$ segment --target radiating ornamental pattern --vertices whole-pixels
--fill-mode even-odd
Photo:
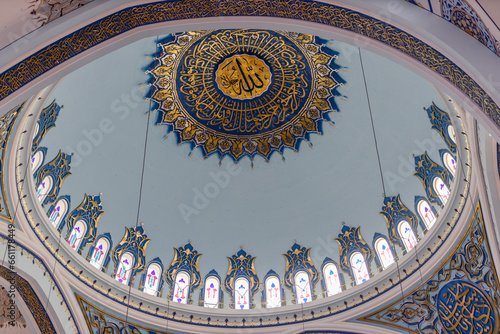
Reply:
[[[158,117],[157,124],[165,124],[177,134],[179,143],[189,142],[194,147],[200,147],[205,158],[212,154],[218,154],[221,160],[226,154],[236,162],[244,156],[253,157],[260,154],[267,162],[273,152],[283,153],[285,146],[297,151],[302,140],[309,140],[309,133],[322,133],[322,120],[329,120],[327,113],[337,110],[334,99],[336,88],[343,83],[336,71],[337,67],[332,63],[337,54],[323,45],[317,43],[315,36],[277,31],[240,29],[234,30],[197,31],[172,35],[160,44],[160,61],[156,61],[147,72],[151,75],[154,84],[149,96],[157,103]]]

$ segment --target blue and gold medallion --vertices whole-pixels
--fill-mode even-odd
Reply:
[[[274,151],[282,152],[285,147],[297,150],[301,140],[307,139],[310,132],[321,133],[321,122],[327,119],[326,114],[334,109],[332,91],[340,85],[335,69],[331,68],[333,56],[322,51],[322,46],[315,43],[315,36],[309,35],[262,30],[218,30],[189,32],[175,35],[166,43],[161,45],[161,62],[147,72],[153,76],[153,87],[150,96],[159,106],[158,124],[168,124],[178,135],[179,143],[188,142],[201,148],[205,158],[212,154],[219,154],[220,158],[229,155],[236,162],[244,156],[260,155],[267,161]]]

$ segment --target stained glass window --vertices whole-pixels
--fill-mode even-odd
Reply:
[[[424,200],[422,200],[418,202],[417,209],[418,213],[426,226],[428,230],[429,229],[433,226],[436,221],[436,217],[428,202]]]
[[[295,291],[297,300],[297,304],[307,303],[308,302],[312,301],[312,295],[310,282],[309,275],[304,271],[299,271],[295,276]]]
[[[152,263],[147,267],[147,272],[145,278],[143,292],[156,296],[158,292],[158,287],[160,282],[160,278],[162,274],[162,270],[160,266],[156,263]]]
[[[39,185],[37,189],[37,197],[40,203],[42,203],[50,191],[52,187],[53,181],[51,176],[46,176]]]
[[[375,244],[375,248],[379,259],[382,265],[383,269],[385,269],[395,262],[394,256],[390,247],[386,239],[385,239],[381,237],[376,240]]]
[[[72,248],[77,250],[87,230],[87,223],[82,220],[78,220],[80,221],[77,221],[72,230],[68,239],[68,243]]]
[[[351,256],[350,260],[351,266],[355,279],[356,285],[358,285],[368,280],[369,280],[370,277],[366,262],[364,256],[359,252],[354,252]]]
[[[218,278],[214,276],[209,276],[205,281],[204,302],[204,306],[210,308],[218,308],[219,299],[220,291],[220,283]]]
[[[109,249],[109,243],[107,239],[103,237],[100,237],[94,246],[94,248],[92,252],[90,260],[90,264],[92,265],[99,270],[101,269],[105,260],[107,253]]]
[[[250,309],[250,303],[249,296],[250,298],[249,289],[249,283],[247,279],[245,278],[238,278],[235,282],[234,295],[235,293],[235,308],[238,309]]]
[[[172,300],[179,303],[183,304],[187,304],[189,290],[190,282],[190,277],[186,272],[180,271],[176,276],[173,295],[172,296]]]
[[[270,308],[279,307],[282,305],[281,298],[282,298],[281,293],[281,289],[280,282],[277,276],[271,276],[266,279],[265,284],[266,306],[266,308]]]
[[[36,152],[31,159],[31,167],[32,173],[35,173],[42,163],[44,156],[44,154],[42,150],[40,150]]]
[[[434,189],[435,191],[438,195],[441,200],[443,206],[444,206],[449,198],[450,194],[450,192],[447,186],[444,182],[440,177],[436,177],[433,182]]]
[[[415,247],[417,243],[417,239],[410,225],[407,221],[401,221],[398,226],[398,230],[401,238],[405,247],[406,251],[409,251]]]
[[[134,257],[130,252],[126,252],[121,255],[119,264],[116,272],[115,279],[120,282],[127,285],[129,282],[131,271],[133,267],[134,263]]]
[[[67,201],[63,199],[62,199],[57,202],[49,216],[49,219],[52,224],[55,228],[58,228],[60,223],[67,211],[68,210]]]
[[[455,176],[457,167],[457,163],[456,161],[450,153],[447,152],[443,154],[443,161],[445,166],[452,175]]]
[[[327,296],[332,296],[341,292],[342,292],[342,287],[337,266],[332,263],[328,263],[330,264],[325,265],[323,269],[323,276],[325,280],[325,284],[327,289]]]

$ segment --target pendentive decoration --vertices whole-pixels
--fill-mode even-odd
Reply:
[[[319,279],[318,272],[310,256],[310,248],[301,247],[298,243],[294,243],[290,250],[285,254],[282,255],[286,258],[286,263],[284,279],[284,285],[293,292],[294,296],[293,303],[299,304],[309,302],[316,299],[317,297],[314,292],[315,286]]]
[[[416,234],[418,222],[416,215],[407,208],[401,200],[399,193],[397,196],[387,197],[384,198],[384,204],[380,213],[384,216],[387,226],[389,237],[392,243],[400,246],[403,251],[407,250],[407,245],[413,245],[419,240],[416,240]],[[401,231],[400,223],[406,221],[414,233],[403,233],[406,231]],[[408,240],[404,240],[404,238],[408,238]]]
[[[322,133],[322,120],[330,121],[327,113],[338,110],[334,101],[335,89],[344,83],[337,73],[338,66],[333,63],[336,53],[322,44],[321,39],[309,35],[277,31],[240,29],[233,30],[197,31],[171,35],[159,44],[160,61],[156,61],[147,72],[152,76],[152,88],[149,95],[156,104],[158,115],[157,124],[169,125],[168,133],[175,130],[179,143],[189,142],[194,147],[200,147],[204,157],[217,153],[221,159],[228,154],[236,163],[244,156],[253,157],[260,154],[267,162],[273,152],[283,153],[285,146],[297,151],[301,140],[309,140],[309,133]]]
[[[100,196],[94,196],[85,194],[84,198],[81,204],[70,213],[67,219],[68,233],[66,238],[71,247],[77,250],[81,254],[82,249],[88,244],[94,242],[100,218],[105,211],[102,208],[101,200]]]
[[[201,275],[199,269],[199,260],[202,254],[197,252],[190,243],[189,243],[182,247],[174,248],[174,257],[170,265],[165,274],[165,279],[171,287],[171,293],[168,298],[176,302],[186,304],[192,304],[192,299],[191,297],[194,290],[198,288],[201,282]]]
[[[254,308],[253,297],[260,287],[260,283],[255,268],[255,258],[248,254],[242,249],[227,259],[230,261],[228,271],[224,280],[224,289],[231,295],[232,299],[231,307],[237,309],[249,309]]]
[[[480,204],[478,200],[469,226],[453,253],[425,281],[421,282],[403,297],[369,314],[362,317],[358,320],[395,328],[403,332],[456,334],[481,333],[490,334],[499,333],[500,327],[500,284],[493,259]]]

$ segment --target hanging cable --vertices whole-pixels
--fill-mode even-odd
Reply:
[[[369,111],[372,130],[373,132],[374,141],[377,157],[378,162],[381,181],[383,193],[385,199],[386,194],[384,181],[378,145],[376,133],[374,125],[373,118],[369,96],[364,68],[361,54],[361,50],[358,46],[358,50],[363,78]],[[404,293],[401,281],[401,277],[399,263],[399,258],[395,261],[399,280],[399,284],[401,293],[401,298],[404,298]],[[407,324],[408,333],[412,333],[410,331],[409,324]]]
[[[149,99],[149,106],[147,116],[147,121],[145,137],[144,143],[142,164],[141,175],[139,189],[139,193],[137,213],[135,226],[136,230],[139,225],[139,220],[141,204],[144,177],[145,165],[147,151],[148,135],[149,131],[150,119],[152,105],[152,101],[153,100]],[[127,300],[125,321],[128,325],[128,318],[130,302],[131,291],[132,287],[130,283],[130,278],[129,280],[129,287],[127,296]],[[158,55],[158,49],[159,51],[158,45],[159,37],[157,34],[156,39],[156,54],[155,59],[157,62],[159,58]]]

